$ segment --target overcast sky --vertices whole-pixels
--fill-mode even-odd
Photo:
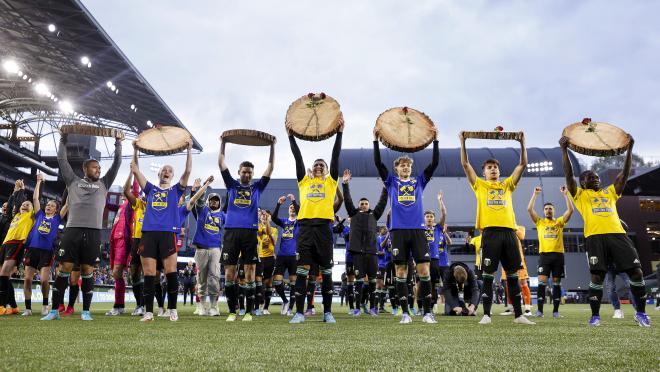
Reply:
[[[220,176],[216,163],[220,132],[233,128],[254,128],[274,134],[279,139],[274,177],[293,177],[295,173],[284,129],[284,116],[289,104],[304,93],[324,91],[339,100],[346,122],[344,148],[370,147],[373,126],[377,115],[389,107],[406,105],[427,112],[439,129],[441,147],[458,147],[457,134],[461,129],[490,130],[500,123],[508,130],[525,130],[528,146],[555,147],[563,127],[586,116],[619,125],[636,137],[636,152],[660,158],[657,119],[660,115],[660,2],[550,1],[335,1],[323,2],[301,1],[123,1],[83,0],[85,6],[204,147],[204,154],[195,155],[193,177]],[[267,149],[228,146],[228,160],[231,170],[246,158],[254,162],[260,175],[267,160]],[[300,143],[305,158],[329,157],[333,140],[316,143]],[[149,159],[174,165],[180,173],[183,157]],[[494,142],[473,142],[467,146],[503,146]]]

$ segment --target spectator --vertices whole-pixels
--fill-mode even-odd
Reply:
[[[445,315],[460,316],[475,316],[477,308],[479,303],[480,293],[477,283],[476,275],[467,265],[461,262],[455,262],[449,268],[449,273],[443,287],[443,291],[445,298]]]

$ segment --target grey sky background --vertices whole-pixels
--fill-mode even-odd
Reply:
[[[204,147],[204,153],[194,157],[193,177],[220,176],[216,166],[220,132],[233,128],[251,128],[270,132],[278,137],[274,178],[294,178],[295,172],[284,128],[284,116],[289,104],[304,93],[323,91],[339,100],[346,122],[343,148],[370,147],[375,118],[388,107],[405,105],[425,111],[439,127],[441,147],[457,147],[459,130],[490,130],[500,123],[507,130],[525,130],[528,146],[555,147],[564,126],[586,117],[613,123],[630,132],[636,139],[635,152],[660,159],[657,141],[660,92],[660,2],[552,1],[344,1],[322,2],[296,1],[277,2],[267,1],[234,2],[222,1],[119,1],[83,0],[88,9]],[[241,160],[252,160],[259,175],[266,164],[268,149],[228,146],[228,164],[233,171]],[[333,140],[316,143],[299,141],[305,159],[329,158]],[[146,162],[171,163],[179,175],[184,157],[154,158]],[[484,147],[516,146],[511,143],[476,141],[467,146]],[[117,181],[122,182],[128,171],[127,163]]]

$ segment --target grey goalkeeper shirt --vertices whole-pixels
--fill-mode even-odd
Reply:
[[[61,138],[57,157],[60,170],[63,179],[68,189],[68,201],[69,209],[66,227],[102,229],[103,212],[106,204],[106,199],[107,191],[114,181],[121,163],[121,142],[116,140],[115,145],[114,159],[110,168],[104,176],[97,181],[93,181],[87,178],[77,177],[67,159],[66,142]]]

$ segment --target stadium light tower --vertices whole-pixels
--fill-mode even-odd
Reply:
[[[541,190],[542,201],[545,205],[544,190],[543,185],[542,176],[547,174],[553,170],[553,163],[550,161],[545,161],[541,162],[528,163],[527,170],[529,173],[537,175],[539,179]]]

